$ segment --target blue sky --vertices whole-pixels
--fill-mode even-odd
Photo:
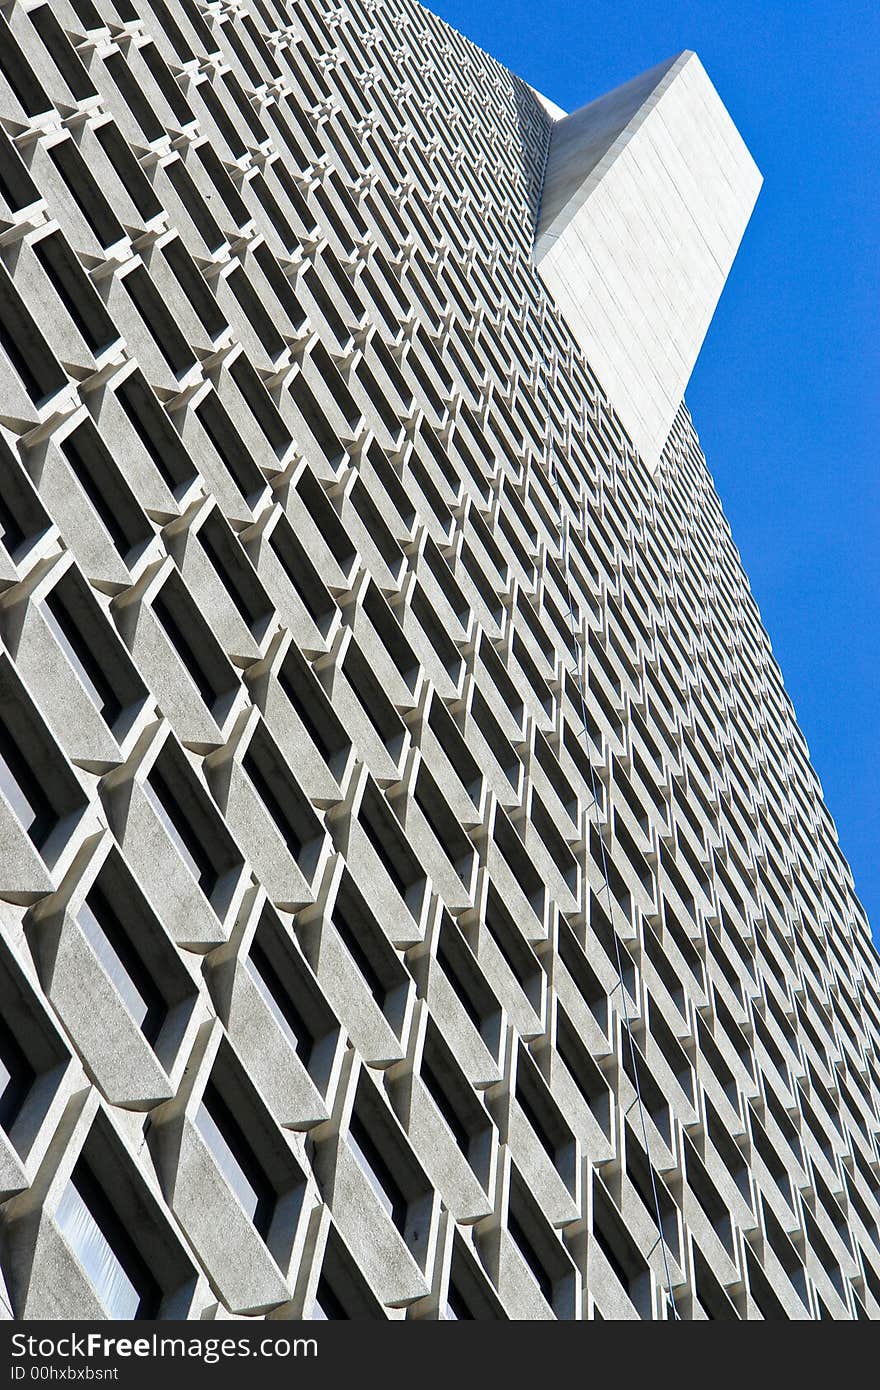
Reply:
[[[880,439],[878,323],[880,222],[878,108],[880,89],[880,6],[856,0],[767,4],[767,0],[665,0],[433,0],[429,7],[568,111],[687,47],[696,50],[766,179],[687,392],[687,400],[823,789],[875,934],[880,939],[880,478],[876,455]]]

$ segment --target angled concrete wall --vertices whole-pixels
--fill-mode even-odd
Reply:
[[[696,54],[686,51],[556,122],[549,149],[536,240],[538,270],[646,463],[656,467],[763,180]]]

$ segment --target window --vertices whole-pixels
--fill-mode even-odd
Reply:
[[[574,1315],[574,1269],[567,1254],[517,1169],[513,1166],[511,1173],[507,1229],[527,1268],[544,1298],[559,1319],[571,1319]]]
[[[324,637],[330,632],[339,610],[301,540],[286,515],[281,515],[269,538],[269,545],[296,594],[319,631]]]
[[[36,848],[51,863],[65,847],[55,834],[59,826],[72,830],[86,807],[86,797],[82,784],[33,706],[6,655],[0,655],[0,788],[18,821]]]
[[[260,942],[255,940],[246,961],[246,967],[260,994],[295,1054],[307,1065],[315,1042],[311,1029],[305,1021],[289,991],[283,986],[279,977]]]
[[[9,555],[13,556],[26,539],[37,534],[48,527],[49,522],[22,470],[5,441],[0,440],[0,471],[2,475],[2,487],[0,491],[0,539]]]
[[[273,317],[245,273],[241,268],[236,268],[227,277],[227,283],[270,360],[274,361],[282,356],[285,348],[285,341],[279,332]]]
[[[147,1265],[134,1244],[92,1168],[85,1158],[80,1158],[62,1195],[55,1213],[56,1223],[81,1264],[108,1316],[113,1319],[153,1319],[157,1314],[162,1294]]]
[[[98,608],[87,584],[74,569],[69,569],[49,594],[43,611],[48,625],[74,669],[90,699],[109,727],[116,727],[123,710],[145,699],[147,692],[108,622]]]
[[[384,1210],[401,1234],[405,1228],[407,1203],[391,1169],[385,1161],[360,1117],[355,1113],[352,1117],[347,1138],[348,1144]]]
[[[91,420],[87,420],[68,435],[61,444],[61,452],[117,551],[124,557],[153,537],[154,531]]]
[[[342,665],[342,670],[371,725],[391,757],[395,759],[399,757],[404,743],[406,730],[402,720],[388,696],[386,685],[374,663],[366,658],[356,640],[352,640],[346,650]]]
[[[185,864],[218,914],[225,900],[225,892],[221,902],[221,890],[231,889],[242,864],[241,854],[205,792],[194,778],[191,768],[175,745],[169,742],[164,747],[143,784],[143,791]]]
[[[55,826],[57,818],[54,808],[43,788],[30,759],[15,740],[5,723],[0,722],[0,789],[6,797],[22,827],[39,850],[45,843]]]
[[[214,1082],[209,1080],[196,1115],[196,1124],[224,1177],[249,1218],[264,1239],[268,1235],[277,1195],[241,1127]]]
[[[314,870],[316,843],[323,839],[323,828],[312,806],[286,765],[264,725],[260,724],[256,728],[243,759],[242,768],[301,871],[307,874]]]
[[[496,887],[490,881],[485,909],[484,920],[488,933],[531,1007],[536,1013],[540,1013],[543,998],[544,976],[541,964],[522,932],[515,918]],[[507,843],[513,843],[512,837]]]
[[[289,390],[298,415],[321,456],[333,467],[339,465],[343,452],[343,446],[330,422],[319,404],[304,375],[299,372],[291,381]]]
[[[246,968],[257,990],[291,1049],[307,1069],[319,1090],[324,1091],[329,1082],[339,1031],[338,1022],[326,1002],[307,966],[285,935],[280,923],[268,907],[262,916],[245,962]]]
[[[49,147],[48,154],[71,193],[84,219],[103,248],[110,247],[123,240],[125,233],[110,204],[100,189],[74,139],[69,138]]]
[[[651,1318],[651,1292],[650,1273],[641,1252],[631,1237],[623,1219],[599,1176],[593,1173],[593,1213],[592,1236],[622,1287],[642,1318]]]
[[[0,938],[0,1124],[20,1157],[25,1160],[44,1135],[42,1126],[55,1104],[59,1086],[66,1072],[70,1053],[49,1012],[37,1003],[32,982],[24,973],[8,945]]]
[[[345,730],[310,665],[298,650],[295,644],[291,644],[278,673],[279,684],[311,741],[331,770],[339,770],[351,746],[351,739]]]
[[[118,125],[114,121],[95,127],[95,135],[114,171],[144,224],[162,213],[162,205],[157,198],[150,182]],[[95,23],[86,27],[101,28],[101,21],[95,13]]]
[[[56,588],[49,597],[46,606],[46,620],[55,637],[80,679],[91,701],[110,725],[119,713],[119,705],[106,681],[101,667],[83,641],[70,612]]]
[[[186,866],[208,897],[217,883],[217,875],[198,837],[176,801],[172,788],[161,771],[155,769],[144,784],[144,790]]]
[[[177,573],[171,573],[153,603],[153,610],[177,655],[193,682],[209,712],[213,713],[224,696],[228,698],[237,686],[237,676]],[[222,721],[224,711],[220,709],[215,712]]]
[[[391,1027],[398,1033],[403,1024],[410,981],[408,973],[349,875],[345,872],[333,907],[331,919],[343,945],[360,973],[369,991]]]
[[[362,1071],[346,1138],[349,1147],[382,1208],[418,1264],[424,1269],[434,1202],[434,1192],[413,1150],[402,1135],[394,1114],[366,1072]]]
[[[444,912],[438,944],[437,960],[462,1008],[492,1055],[497,1057],[501,1041],[501,1005],[490,987],[467,942],[451,917]]]
[[[445,1304],[442,1310],[443,1320],[506,1320],[507,1316],[501,1303],[491,1286],[481,1265],[457,1231],[453,1243],[453,1252]]]
[[[282,1265],[289,1261],[296,1238],[305,1187],[304,1173],[289,1148],[280,1140],[275,1121],[266,1110],[228,1043],[222,1042],[195,1115],[195,1126],[235,1199],[274,1258]]]
[[[331,1226],[329,1230],[314,1302],[310,1314],[311,1320],[353,1320],[384,1319],[387,1315],[335,1228]]]
[[[272,618],[272,605],[248,559],[245,551],[235,538],[219,510],[215,508],[200,528],[198,537],[207,557],[245,624],[261,638]]]
[[[35,1072],[4,1018],[0,1018],[0,1125],[7,1133],[11,1128],[35,1079]]]
[[[652,1222],[657,1226],[657,1213],[658,1205],[662,1224],[661,1237],[673,1259],[680,1264],[681,1258],[677,1209],[664,1181],[653,1167],[641,1141],[631,1126],[627,1126],[625,1141],[625,1160],[627,1177],[636,1191]]]
[[[311,1320],[346,1320],[348,1316],[343,1305],[334,1292],[326,1276],[322,1273],[317,1289],[312,1310]]]
[[[407,904],[414,915],[418,916],[421,891],[424,885],[424,875],[422,867],[410,848],[398,821],[385,798],[371,782],[363,796],[358,821],[378,858],[400,896]]]
[[[40,195],[15,146],[5,131],[0,134],[0,164],[2,168],[0,175],[0,195],[12,211],[20,211],[39,200]],[[41,91],[41,101],[46,101]]]
[[[61,367],[19,295],[5,269],[0,268],[0,345],[17,373],[26,392],[38,407],[50,396],[61,390],[67,383],[66,374]]]
[[[576,1188],[576,1157],[574,1137],[530,1055],[520,1042],[519,1047],[515,1093],[516,1099],[525,1118],[554,1167],[570,1192],[574,1195]]]
[[[487,1189],[491,1168],[493,1126],[489,1115],[476,1097],[472,1087],[433,1019],[429,1019],[419,1076],[456,1144],[468,1162],[482,1186]]]
[[[166,1005],[161,993],[145,966],[135,946],[101,887],[95,885],[80,909],[77,920],[95,954],[119,993],[128,1012],[149,1041],[153,1041],[158,1034],[166,1013]]]
[[[141,444],[168,488],[173,492],[183,492],[198,476],[191,457],[141,372],[136,371],[129,375],[117,390],[116,395]]]
[[[50,98],[36,76],[29,63],[17,61],[18,48],[11,34],[7,20],[4,16],[0,33],[0,69],[27,116],[32,117],[52,108]]]
[[[557,1006],[556,1049],[574,1083],[606,1137],[612,1138],[613,1098],[611,1087],[574,1026],[562,1008]]]
[[[119,335],[102,301],[94,289],[76,257],[60,233],[55,233],[34,242],[33,249],[38,260],[86,345],[92,353],[97,354],[118,339]]]

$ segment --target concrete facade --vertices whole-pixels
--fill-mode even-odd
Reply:
[[[658,466],[640,454],[534,252],[555,112],[523,82],[412,1],[55,0],[5,6],[0,17],[0,1191],[0,1309],[15,1318],[840,1319],[880,1317],[880,968],[851,878],[685,406],[679,406]]]

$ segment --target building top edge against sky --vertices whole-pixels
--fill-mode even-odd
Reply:
[[[554,122],[541,190],[535,252],[538,269],[648,467],[656,468],[763,180],[696,54],[687,50]]]

